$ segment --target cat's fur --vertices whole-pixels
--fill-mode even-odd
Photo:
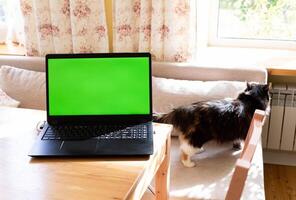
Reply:
[[[247,83],[247,87],[244,92],[240,93],[236,99],[227,99],[196,102],[188,106],[182,106],[175,109],[171,112],[166,114],[155,116],[154,121],[156,122],[173,124],[174,130],[180,132],[179,134],[181,154],[181,160],[184,165],[188,167],[192,167],[196,164],[191,161],[190,157],[195,154],[203,150],[202,147],[205,143],[211,140],[215,140],[220,143],[234,140],[233,147],[240,148],[240,140],[245,140],[253,114],[256,109],[266,110],[269,104],[269,86],[260,84],[251,84]]]

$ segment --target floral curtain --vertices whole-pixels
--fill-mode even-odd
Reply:
[[[106,23],[106,17],[105,13],[104,0],[20,0],[21,4],[21,8],[24,18],[25,44],[28,56],[43,56],[49,53],[80,53],[103,52],[109,52],[108,41],[108,37]]]
[[[113,47],[115,52],[129,52],[150,51],[154,60],[178,62],[184,62],[188,61],[192,58],[195,44],[195,28],[196,10],[194,0],[113,0]]]

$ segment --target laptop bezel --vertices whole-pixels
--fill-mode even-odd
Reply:
[[[76,54],[47,54],[46,57],[46,97],[47,119],[48,123],[52,125],[63,124],[108,124],[121,123],[125,124],[142,123],[147,122],[152,120],[152,86],[151,57],[151,53],[143,53],[98,53]],[[145,57],[149,58],[149,99],[150,103],[149,114],[139,114],[117,115],[74,115],[52,116],[49,115],[49,103],[48,72],[48,59],[71,58],[117,58],[121,58],[130,57]]]

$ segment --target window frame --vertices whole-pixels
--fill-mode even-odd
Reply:
[[[253,48],[274,49],[295,50],[296,50],[296,42],[292,41],[284,40],[255,39],[251,39],[223,38],[218,38],[218,26],[219,4],[219,0],[210,0],[208,6],[209,10],[208,15],[208,21],[209,25],[208,30],[208,37],[207,46],[216,47],[224,47]]]

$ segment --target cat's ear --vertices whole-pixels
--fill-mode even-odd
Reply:
[[[246,85],[247,87],[245,91],[250,91],[252,88],[251,84],[248,82],[246,82]]]
[[[271,84],[272,83],[263,85],[262,89],[264,90],[262,91],[268,92],[271,88],[272,87]]]

